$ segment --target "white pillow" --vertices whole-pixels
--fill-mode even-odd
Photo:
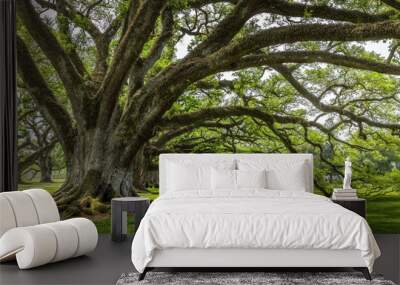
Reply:
[[[236,170],[228,169],[220,169],[212,168],[211,173],[212,189],[215,191],[219,191],[224,190],[231,191],[236,189]]]
[[[243,188],[267,188],[267,171],[264,169],[260,170],[236,170],[236,175],[237,187],[238,189]]]
[[[168,190],[173,192],[175,191],[196,190],[209,189],[211,188],[211,184],[210,167],[192,166],[194,165],[189,166],[173,163],[168,163],[168,171],[167,184]]]
[[[290,169],[278,169],[280,168],[269,169],[267,172],[267,185],[269,189],[283,190],[294,191],[301,191],[306,192],[307,186],[308,186],[306,174],[306,166],[304,162],[290,165]]]
[[[308,188],[310,183],[307,175],[308,171],[308,164],[304,161],[293,162],[293,161],[281,159],[275,159],[273,160],[238,160],[238,166],[239,170],[255,171],[259,171],[263,169],[266,169],[267,188],[275,190],[301,191],[305,192]]]

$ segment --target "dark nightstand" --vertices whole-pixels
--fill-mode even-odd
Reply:
[[[150,200],[146,198],[140,197],[123,197],[119,198],[113,198],[111,202],[111,209],[112,223],[111,227],[112,231],[112,241],[122,241],[126,239],[127,233],[127,212],[133,213],[135,216],[135,231],[139,226],[140,222],[144,216],[150,204]]]
[[[356,199],[348,200],[336,200],[332,199],[333,202],[338,204],[347,209],[352,211],[365,218],[366,216],[366,200],[361,198],[354,198]]]

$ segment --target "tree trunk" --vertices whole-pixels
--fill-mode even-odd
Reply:
[[[146,177],[148,165],[148,158],[149,154],[146,151],[144,146],[143,148],[141,148],[139,152],[138,152],[134,161],[133,170],[133,183],[134,191],[137,192],[142,191],[146,191]]]
[[[50,153],[46,153],[39,157],[39,164],[41,175],[41,182],[52,182],[52,161]]]
[[[123,196],[136,196],[133,180],[134,180],[134,163],[137,159],[132,159],[132,165],[127,166],[123,166],[119,164],[123,148],[119,149],[114,145],[106,141],[106,135],[100,139],[105,140],[101,143],[95,143],[93,136],[86,135],[76,140],[76,143],[73,155],[67,163],[67,173],[65,183],[54,195],[54,197],[64,218],[79,215],[83,213],[92,214],[105,211],[106,204],[110,202],[111,198]],[[93,145],[103,145],[102,149],[95,149]]]

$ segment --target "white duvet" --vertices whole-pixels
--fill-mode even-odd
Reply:
[[[249,189],[248,191],[238,191],[227,193],[220,193],[218,197],[202,193],[187,191],[167,193],[153,202],[138,228],[132,244],[132,261],[136,269],[141,273],[152,258],[155,249],[176,248],[244,248],[339,249],[359,249],[367,267],[372,271],[374,260],[380,256],[380,251],[365,219],[354,213],[341,207],[322,196],[305,192]]]

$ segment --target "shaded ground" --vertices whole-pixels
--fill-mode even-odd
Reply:
[[[400,233],[400,193],[394,192],[377,197],[366,197],[360,196],[367,199],[367,219],[374,233]],[[53,193],[62,185],[63,179],[56,179],[51,183],[32,182],[30,183],[19,184],[19,190],[22,190],[32,188],[41,188]],[[99,216],[90,217],[97,226],[99,233],[110,233],[111,229],[110,222],[110,213],[106,214]],[[148,193],[138,193],[142,196],[153,200],[158,197],[158,188],[150,188]],[[133,219],[131,216],[128,220],[130,225],[128,229],[132,232]]]

